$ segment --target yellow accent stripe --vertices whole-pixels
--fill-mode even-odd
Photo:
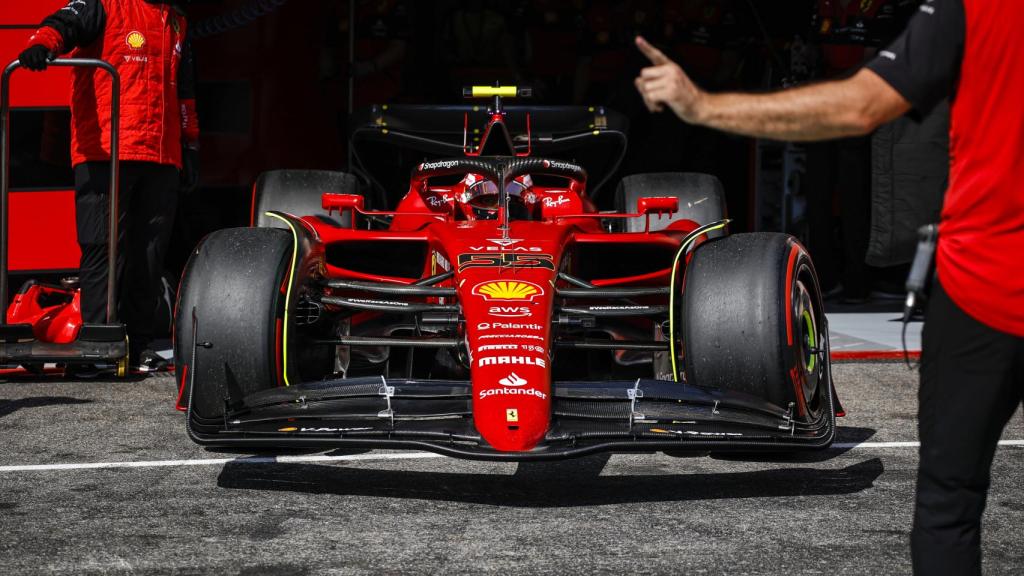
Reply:
[[[513,98],[517,96],[517,86],[503,86],[499,87],[481,86],[472,86],[472,97],[477,98],[491,97],[496,96]]]
[[[265,215],[271,217],[279,219],[287,225],[293,236],[293,251],[286,294],[286,298],[283,322],[282,369],[285,386],[291,386],[288,377],[288,370],[287,359],[289,326],[288,313],[290,306],[290,298],[294,277],[295,264],[297,260],[297,253],[298,239],[297,232],[291,222],[277,214],[270,212],[265,212]]]
[[[672,270],[670,278],[670,295],[669,310],[670,354],[673,376],[673,381],[679,382],[679,373],[676,360],[674,319],[675,315],[675,304],[674,306],[675,294],[676,274],[679,261],[689,246],[699,237],[710,232],[724,228],[732,220],[726,219],[708,227],[701,227],[695,230],[685,238],[678,251],[673,261]]]

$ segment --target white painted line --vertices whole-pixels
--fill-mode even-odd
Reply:
[[[280,456],[157,461],[107,462],[0,466],[0,472],[45,471],[167,467],[210,466],[231,464],[278,464],[357,461],[375,461],[444,458],[441,454],[422,452],[400,452],[398,453],[343,455],[334,456],[324,455]],[[884,442],[834,443],[831,449],[862,449],[917,448],[921,444],[916,442]],[[1024,447],[1024,440],[1004,440],[999,442],[999,446]]]
[[[889,448],[916,448],[920,447],[920,442],[914,441],[912,442],[872,442],[850,443],[835,443],[830,447],[833,449],[851,449],[876,448],[880,449]],[[1024,446],[1024,440],[1003,440],[998,443],[999,446]]]
[[[183,460],[121,462],[107,462],[64,464],[18,465],[0,466],[0,472],[35,471],[52,471],[129,468],[172,467],[223,465],[228,463],[239,464],[263,464],[353,461],[372,460],[395,460],[437,458],[445,457],[439,454],[423,452],[409,452],[405,453],[365,454],[332,456],[328,455],[284,456],[228,458]]]

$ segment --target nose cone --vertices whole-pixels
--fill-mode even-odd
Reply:
[[[467,322],[467,336],[472,362],[471,370],[474,420],[477,429],[491,446],[500,451],[524,451],[532,449],[544,438],[550,423],[551,402],[550,391],[549,319],[552,304],[550,281],[545,278],[528,280],[521,273],[514,279],[491,280],[487,278],[465,282],[460,296]]]
[[[486,441],[494,448],[501,451],[523,451],[530,450],[542,441],[549,427],[550,415],[550,395],[547,359],[539,356],[523,355],[518,351],[512,351],[493,356],[474,356],[473,385],[474,394],[473,409],[476,427]],[[494,363],[479,366],[481,360]]]

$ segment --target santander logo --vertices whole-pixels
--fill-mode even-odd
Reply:
[[[526,379],[519,376],[513,372],[506,377],[499,380],[499,383],[504,386],[518,387],[527,384],[528,382]]]

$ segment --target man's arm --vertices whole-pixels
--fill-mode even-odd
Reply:
[[[781,140],[818,140],[867,134],[880,125],[904,114],[911,108],[911,103],[874,72],[864,69],[848,79],[826,82],[764,94],[732,93],[711,94],[699,89],[678,65],[639,36],[636,41],[638,47],[655,65],[643,70],[635,83],[649,110],[658,112],[667,106],[684,121],[748,136]]]
[[[962,57],[965,34],[965,16],[962,0],[928,0],[912,18],[903,33],[864,68],[848,79],[826,82],[765,94],[709,94],[699,89],[676,64],[642,38],[636,38],[637,47],[651,60],[653,66],[643,69],[635,83],[648,108],[657,112],[668,106],[684,121],[750,136],[786,140],[817,140],[865,134],[912,109],[925,115],[937,103],[955,92]]]
[[[106,14],[101,0],[70,0],[67,5],[43,20],[40,28],[33,37],[33,40],[42,34],[53,38],[49,31],[56,32],[60,44],[54,45],[50,42],[48,46],[55,54],[65,53],[76,47],[87,45],[94,41],[102,32],[105,25]]]

